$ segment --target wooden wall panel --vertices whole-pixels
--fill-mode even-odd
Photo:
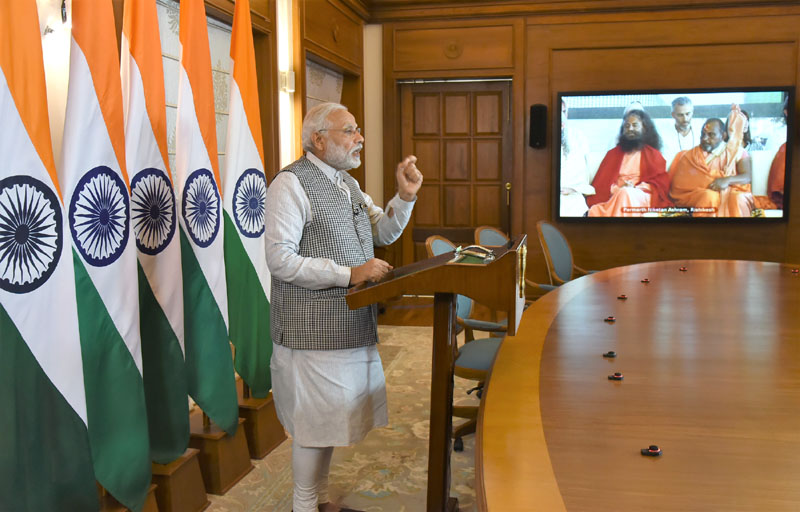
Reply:
[[[363,25],[358,18],[345,7],[329,0],[317,0],[306,4],[304,20],[304,36],[307,41],[327,50],[352,65],[358,67],[363,67]]]
[[[424,181],[437,181],[441,179],[441,150],[439,140],[414,140],[413,154],[417,157],[419,162],[425,162],[425,168]]]
[[[467,94],[444,94],[444,135],[449,136],[466,136],[470,134],[470,125],[468,116],[470,111],[468,103],[469,99]]]
[[[470,226],[471,222],[471,218],[470,185],[446,185],[444,188],[444,226],[449,227]]]
[[[433,226],[437,225],[441,222],[440,207],[441,188],[438,184],[434,185],[423,184],[418,193],[418,201],[419,205],[415,205],[415,223],[420,226]]]
[[[445,140],[445,163],[444,161],[445,177],[448,180],[469,180],[471,175],[469,140]]]
[[[474,225],[483,225],[496,226],[500,224],[502,213],[499,206],[503,204],[501,187],[497,185],[479,185],[474,187],[475,198],[473,203],[476,204]]]
[[[554,49],[551,55],[552,70],[551,79],[551,88],[554,92],[568,90],[580,83],[580,89],[642,89],[687,87],[689,81],[706,87],[773,86],[794,84],[796,65],[775,66],[775,62],[790,63],[795,59],[796,44],[784,42],[752,44],[704,44],[673,46],[664,48],[652,47],[593,49]],[[631,62],[636,62],[635,70],[631,69]]]
[[[423,135],[439,135],[441,114],[440,105],[440,98],[439,94],[433,94],[429,95],[421,94],[414,97],[414,121],[415,119],[414,133],[416,136]]]
[[[250,0],[251,13],[265,19],[272,19],[271,12],[269,5],[271,0]]]
[[[460,0],[369,0],[370,21],[374,23],[392,21],[410,21],[424,19],[439,19],[476,18],[491,19],[500,16],[572,16],[595,12],[604,14],[622,12],[627,14],[642,11],[649,13],[656,11],[668,11],[676,9],[711,9],[720,7],[721,2],[717,0],[645,0],[497,0],[488,1]],[[724,0],[725,7],[761,5],[774,6],[778,10],[784,6],[799,3],[794,0]]]
[[[493,140],[478,140],[474,142],[475,160],[475,178],[478,180],[502,180],[501,142],[500,138]]]
[[[508,25],[495,26],[429,29],[404,29],[395,31],[393,69],[399,71],[427,69],[431,70],[492,68],[513,66],[513,27]]]
[[[502,99],[501,94],[497,93],[474,94],[474,100],[475,104],[473,110],[474,117],[473,124],[475,131],[475,135],[499,135],[501,128],[501,120],[503,116]]]

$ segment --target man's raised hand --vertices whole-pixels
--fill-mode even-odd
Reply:
[[[398,193],[401,199],[408,202],[413,201],[423,182],[423,176],[416,166],[417,157],[413,155],[409,155],[397,165],[396,175],[398,186]]]

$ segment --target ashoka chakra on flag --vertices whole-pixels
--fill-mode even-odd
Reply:
[[[246,170],[239,178],[234,189],[233,204],[233,213],[237,227],[244,236],[251,238],[258,238],[265,231],[265,205],[267,189],[266,179],[263,172],[252,168]]]
[[[63,245],[63,228],[60,202],[52,189],[42,182],[29,176],[17,175],[0,180],[0,289],[13,293],[26,293],[34,290],[47,281],[57,265]]]
[[[117,260],[124,251],[129,233],[129,200],[125,184],[116,172],[105,166],[98,166],[86,173],[78,182],[69,205],[69,221],[72,234],[77,249],[88,263],[97,267],[106,266]]]
[[[210,246],[216,237],[220,224],[220,196],[212,174],[208,169],[201,168],[193,172],[187,179],[183,193],[182,212],[189,234],[196,245],[204,248]]]
[[[169,244],[175,232],[176,219],[175,196],[170,182],[164,171],[153,168],[149,168],[138,172],[131,182],[131,211],[133,227],[138,249],[145,254],[156,255],[165,249]]]

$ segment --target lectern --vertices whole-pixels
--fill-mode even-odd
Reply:
[[[508,335],[514,335],[522,314],[525,301],[525,285],[526,235],[521,235],[502,247],[493,248],[492,257],[483,258],[468,251],[451,252],[395,269],[378,283],[363,283],[351,289],[347,296],[348,307],[354,309],[404,294],[434,294],[434,324],[431,385],[427,512],[447,512],[458,510],[457,499],[449,497],[454,363],[457,352],[455,329],[455,299],[457,294],[467,296],[493,309],[508,312]]]

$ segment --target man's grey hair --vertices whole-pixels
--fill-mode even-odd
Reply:
[[[317,105],[311,108],[307,113],[303,121],[302,134],[302,146],[305,151],[311,152],[315,149],[312,139],[313,133],[329,128],[329,124],[327,118],[333,111],[342,110],[348,111],[347,107],[337,103],[329,102],[325,102]]]
[[[692,102],[690,98],[685,96],[681,96],[683,97],[678,97],[673,100],[671,104],[672,104],[672,109],[675,110],[675,108],[679,106],[688,105],[692,106]]]

